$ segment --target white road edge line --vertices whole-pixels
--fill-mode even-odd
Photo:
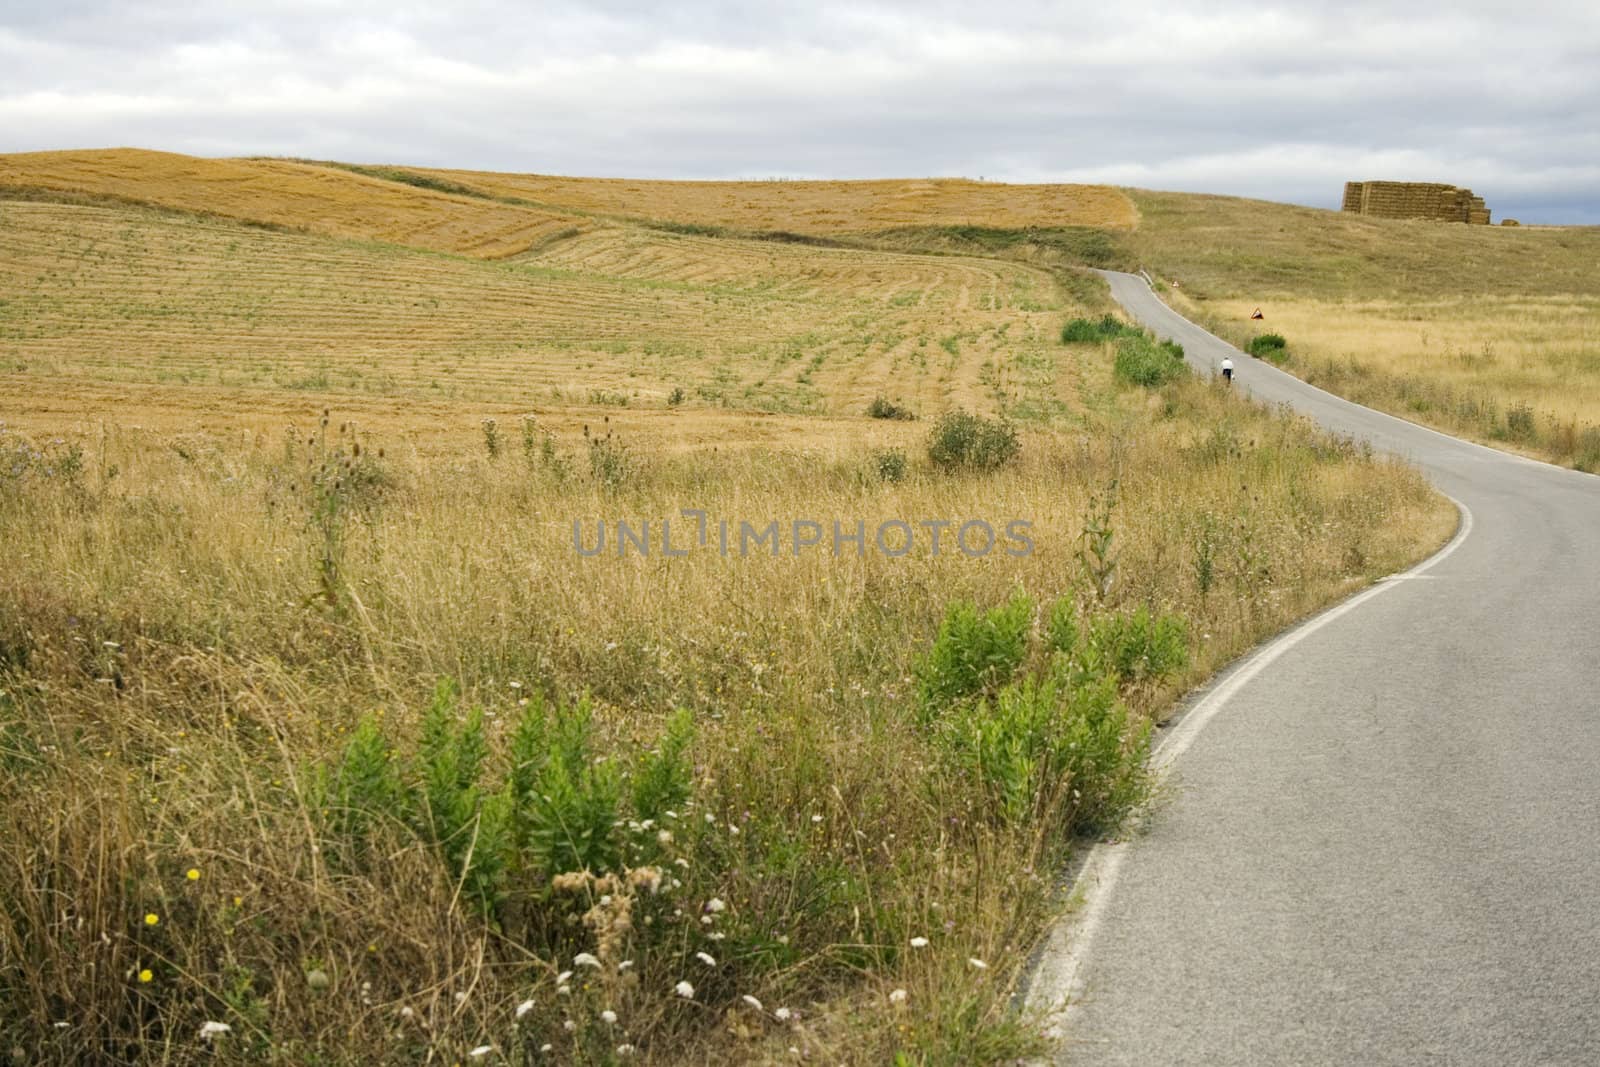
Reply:
[[[1059,1047],[1074,1008],[1083,1000],[1085,967],[1130,845],[1126,842],[1102,842],[1094,846],[1073,886],[1066,915],[1052,929],[1028,987],[1025,1009],[1042,1013],[1044,1035]],[[1157,778],[1164,776],[1229,700],[1280,656],[1328,624],[1399,584],[1392,579],[1417,577],[1444,561],[1464,543],[1474,528],[1472,513],[1461,501],[1447,496],[1459,511],[1458,530],[1447,544],[1412,568],[1381,580],[1266,644],[1238,666],[1226,672],[1212,690],[1186,712],[1150,754],[1150,767]]]

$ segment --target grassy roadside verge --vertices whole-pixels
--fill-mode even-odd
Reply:
[[[1477,442],[1587,472],[1600,471],[1600,349],[1594,348],[1591,303],[1573,299],[1530,301],[1525,298],[1459,303],[1331,305],[1290,299],[1270,302],[1270,322],[1253,323],[1240,302],[1200,303],[1167,286],[1160,295],[1172,308],[1244,350],[1269,333],[1287,341],[1286,349],[1264,353],[1279,368],[1349,400]]]
[[[1279,332],[1287,341],[1285,370],[1357,402],[1473,440],[1584,470],[1600,470],[1600,336],[1595,329],[1600,281],[1591,267],[1600,248],[1600,229],[1589,227],[1479,227],[1369,218],[1241,199],[1134,191],[1143,221],[1139,230],[1119,237],[1120,248],[1169,285],[1163,296],[1183,313],[1242,348],[1263,331]],[[1258,323],[1247,318],[1256,306],[1267,316]]]
[[[423,457],[330,420],[270,439],[171,438],[124,428],[62,441],[0,437],[0,536],[12,550],[0,584],[0,901],[0,1036],[42,1060],[221,1059],[243,1062],[455,1062],[523,1062],[547,1054],[576,1063],[762,1060],[1000,1062],[1036,1046],[1003,995],[1051,911],[1051,876],[1078,838],[1109,826],[1136,795],[1143,730],[1185,687],[1272,631],[1441,542],[1454,516],[1413,471],[1191,381],[1107,393],[1090,432],[1029,432],[1009,463],[943,472],[923,456],[923,427],[911,427],[899,464],[869,451],[831,459],[758,451],[658,456],[613,439],[464,435],[454,455]],[[580,557],[571,524],[675,519],[685,507],[763,527],[768,521],[1031,521],[1032,554],[847,551]],[[207,1020],[233,1029],[206,1040]]]

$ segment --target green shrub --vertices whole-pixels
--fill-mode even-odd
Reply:
[[[1285,362],[1288,358],[1287,341],[1281,334],[1268,333],[1254,336],[1248,344],[1246,350],[1250,355],[1278,364]]]
[[[880,395],[874,398],[868,407],[867,412],[870,418],[906,421],[914,421],[917,417],[915,413],[908,409],[895,403]]]
[[[584,870],[597,874],[623,871],[625,800],[631,804],[634,830],[643,819],[660,822],[668,810],[686,807],[694,786],[688,750],[695,734],[688,710],[673,714],[655,747],[635,757],[625,791],[621,760],[596,753],[591,705],[587,699],[552,708],[537,694],[526,704],[508,739],[504,779],[488,774],[490,749],[481,708],[460,714],[454,682],[440,682],[423,716],[413,756],[398,760],[377,719],[369,716],[360,721],[336,764],[312,769],[312,797],[334,860],[358,867],[374,858],[368,847],[383,822],[410,827],[417,839],[434,848],[466,899],[490,914],[515,893],[540,895],[553,875]],[[637,841],[653,852],[654,835]]]
[[[1007,421],[991,419],[959,410],[942,415],[931,432],[929,442],[929,457],[936,466],[947,471],[962,469],[990,470],[1000,467],[1015,457],[1020,450],[1020,441],[1016,429]]]
[[[1043,676],[1026,678],[1000,689],[992,699],[957,707],[940,725],[938,735],[942,755],[960,772],[974,776],[982,788],[985,810],[991,821],[1014,826],[1033,816],[1049,816],[1066,832],[1108,829],[1142,797],[1146,780],[1144,765],[1148,752],[1149,724],[1134,723],[1111,678],[1070,669],[1059,663]]]
[[[1117,344],[1113,373],[1117,379],[1126,383],[1152,388],[1157,387],[1178,379],[1187,373],[1186,365],[1182,361],[1182,346],[1159,344],[1144,334],[1131,334],[1120,339]]]
[[[669,719],[664,733],[656,748],[645,754],[638,760],[631,786],[631,796],[635,818],[660,822],[667,811],[682,807],[692,791],[692,768],[687,757],[688,748],[693,738],[693,724],[690,712],[681,708]]]
[[[552,720],[541,701],[528,705],[513,737],[514,774],[510,788],[518,837],[527,850],[526,865],[547,875],[575,871],[602,872],[617,869],[622,849],[617,833],[622,792],[621,773],[613,760],[597,758],[593,750],[592,707],[586,698],[567,708],[558,708]]]
[[[393,761],[390,747],[375,718],[369,714],[361,719],[347,743],[341,760],[323,789],[319,801],[330,829],[344,839],[358,846],[364,845],[377,822],[385,817],[403,813],[405,809],[405,791]]]
[[[1165,613],[1153,614],[1148,607],[1142,605],[1131,613],[1112,613],[1096,616],[1090,621],[1084,641],[1086,658],[1092,669],[1101,670],[1122,684],[1163,680],[1187,664],[1188,658],[1186,625],[1181,617]]]
[[[1129,326],[1108,313],[1099,319],[1077,318],[1070,320],[1064,327],[1061,335],[1063,343],[1083,343],[1102,342],[1116,339],[1126,334],[1138,334],[1137,328]]]
[[[1071,655],[1077,647],[1079,634],[1076,606],[1072,598],[1064,597],[1054,602],[1050,609],[1046,626],[1046,637],[1049,650],[1055,653]]]
[[[1032,620],[1032,601],[1020,591],[1006,604],[981,614],[971,602],[951,603],[931,649],[915,666],[917,689],[924,716],[931,717],[950,704],[992,691],[1009,682],[1026,657]]]
[[[904,451],[899,449],[886,449],[874,453],[874,467],[879,478],[885,482],[896,483],[903,481],[908,471],[908,459]]]
[[[469,896],[486,909],[494,904],[503,865],[509,812],[505,803],[497,799],[487,801],[478,782],[488,750],[481,707],[472,708],[458,723],[457,689],[452,681],[440,681],[423,719],[414,773],[419,784],[415,814],[419,832],[437,845],[453,878],[459,878]]]
[[[1135,720],[1117,696],[1113,680],[1102,677],[1082,677],[1069,689],[1057,715],[1046,784],[1052,786],[1070,813],[1069,828],[1081,834],[1111,830],[1144,795],[1148,781],[1145,763],[1148,755],[1151,727],[1149,721]]]

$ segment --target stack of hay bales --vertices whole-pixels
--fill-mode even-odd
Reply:
[[[1487,225],[1490,220],[1490,213],[1483,199],[1474,195],[1470,190],[1441,183],[1415,183],[1380,181],[1346,182],[1342,205],[1342,211],[1388,218],[1429,219]]]

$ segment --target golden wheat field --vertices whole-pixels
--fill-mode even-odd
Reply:
[[[901,227],[968,226],[1021,229],[1041,227],[1086,226],[1127,229],[1137,225],[1138,213],[1128,195],[1113,187],[1096,185],[991,183],[961,179],[834,181],[637,181],[625,179],[579,178],[472,171],[415,169],[417,173],[459,183],[487,194],[606,214],[755,231],[786,231],[816,235],[864,233]]]
[[[496,258],[528,250],[543,241],[586,228],[589,220],[573,215],[414,188],[338,169],[288,161],[208,159],[135,149],[0,154],[0,186],[110,197],[341,237],[374,240],[482,258]]]

